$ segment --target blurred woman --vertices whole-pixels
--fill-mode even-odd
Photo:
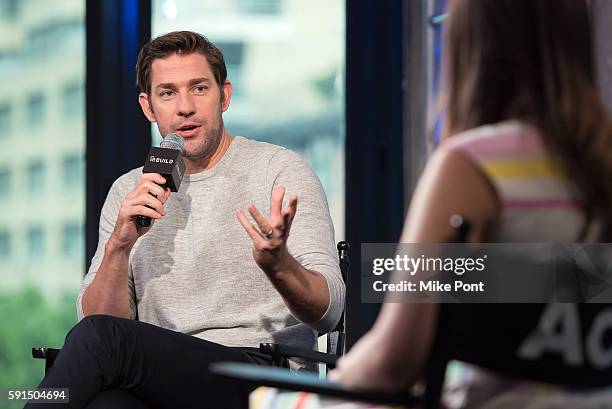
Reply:
[[[449,19],[445,34],[445,90],[442,97],[446,109],[441,144],[430,159],[415,192],[401,237],[401,243],[440,243],[454,236],[448,219],[455,214],[463,215],[471,224],[470,241],[489,242],[585,242],[609,239],[612,216],[612,125],[596,89],[587,3],[583,0],[452,0],[449,7]],[[373,327],[339,363],[331,378],[347,385],[359,388],[397,391],[411,385],[423,371],[432,343],[439,309],[437,304],[399,304],[386,303]],[[488,373],[471,379],[490,380],[496,375]],[[489,398],[486,391],[479,391],[481,402]],[[478,380],[469,390],[478,390]]]

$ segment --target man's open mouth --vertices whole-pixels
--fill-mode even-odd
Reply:
[[[196,135],[200,126],[201,125],[193,124],[189,124],[181,127],[177,129],[177,133],[182,137],[184,138],[188,138]]]

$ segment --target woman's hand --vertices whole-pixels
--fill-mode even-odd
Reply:
[[[363,390],[372,390],[388,392],[396,392],[402,389],[406,384],[405,374],[393,374],[395,366],[393,362],[389,362],[386,352],[386,342],[383,340],[379,340],[376,331],[372,330],[362,337],[354,346],[347,355],[339,359],[336,368],[330,372],[329,379],[351,388]]]

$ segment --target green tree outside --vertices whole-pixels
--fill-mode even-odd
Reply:
[[[31,355],[31,348],[37,346],[61,348],[67,333],[77,322],[75,306],[76,292],[66,292],[57,298],[49,299],[36,287],[30,286],[17,291],[6,293],[0,293],[0,389],[36,388],[44,374],[44,362],[40,360],[34,360]],[[24,407],[25,401],[15,402],[4,401],[4,395],[0,400],[0,407],[8,409]]]

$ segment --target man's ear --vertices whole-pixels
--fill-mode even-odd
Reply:
[[[223,85],[221,89],[222,95],[222,112],[225,112],[229,107],[231,100],[232,93],[233,89],[232,83],[228,80],[226,80]]]
[[[151,122],[156,122],[156,119],[150,103],[148,94],[141,92],[138,99],[140,105],[143,112],[147,119]]]

